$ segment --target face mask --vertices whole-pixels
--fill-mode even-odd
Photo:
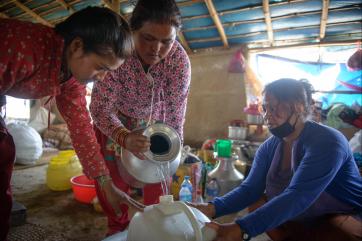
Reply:
[[[269,129],[269,130],[272,134],[273,135],[281,139],[288,136],[292,133],[294,132],[296,123],[297,123],[298,117],[296,120],[293,126],[289,123],[291,116],[283,123],[283,124],[277,127]]]

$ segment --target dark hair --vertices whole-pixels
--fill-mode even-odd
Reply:
[[[284,78],[272,82],[266,85],[263,91],[264,95],[266,93],[273,95],[279,102],[290,103],[301,103],[305,106],[306,114],[310,114],[311,106],[313,104],[312,95],[314,91],[313,86],[305,79],[301,80],[297,80],[293,79]]]
[[[110,54],[114,54],[116,57],[125,58],[131,55],[133,50],[133,44],[132,35],[128,23],[123,18],[107,8],[97,7],[88,7],[73,14],[64,21],[55,26],[55,31],[65,38],[65,47],[67,47],[74,39],[78,37],[82,39],[84,46],[85,53],[92,52],[102,56]]]
[[[139,0],[136,5],[132,13],[130,20],[130,25],[132,30],[134,31],[142,28],[143,24],[148,21],[159,23],[163,23],[170,24],[177,29],[181,29],[181,15],[179,9],[176,4],[175,0]]]

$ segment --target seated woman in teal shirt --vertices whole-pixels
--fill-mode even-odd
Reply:
[[[265,232],[274,240],[359,240],[362,236],[362,179],[346,138],[338,131],[329,127],[307,120],[312,101],[311,95],[312,89],[308,83],[290,79],[281,79],[268,84],[265,88],[263,94],[263,116],[272,136],[261,145],[257,152],[248,178],[239,186],[224,196],[216,198],[208,204],[193,204],[208,216],[213,218],[236,212],[248,207],[252,212],[238,219],[233,223],[224,224],[210,223],[210,227],[216,229],[218,234],[217,240],[248,240],[252,237]]]

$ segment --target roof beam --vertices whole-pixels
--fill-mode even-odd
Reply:
[[[274,42],[273,31],[271,20],[269,4],[269,0],[263,0],[263,9],[265,20],[266,27],[268,36],[268,39],[271,46],[273,46]]]
[[[75,12],[74,8],[67,3],[63,0],[56,0],[56,2],[57,2],[67,10],[71,13],[74,13]]]
[[[121,14],[120,11],[120,0],[112,0],[112,7],[113,11],[119,14]]]
[[[229,46],[227,38],[223,27],[216,10],[212,1],[213,0],[204,0],[206,5],[213,20],[219,33],[221,37],[221,39],[224,45],[224,47],[228,48]]]
[[[9,16],[7,14],[0,12],[0,17],[3,18],[9,18]]]
[[[31,16],[36,20],[41,23],[47,26],[52,27],[54,26],[49,22],[34,12],[29,8],[18,1],[16,0],[14,0],[13,3],[18,7]]]
[[[188,53],[192,53],[192,51],[187,42],[187,41],[184,36],[182,32],[183,31],[179,31],[178,36],[180,41],[182,45],[186,51]]]
[[[186,1],[177,3],[178,7],[184,7],[192,5],[197,3],[201,3],[204,1],[202,0],[193,0],[189,1]]]
[[[253,10],[260,9],[263,7],[261,6],[255,6],[251,7],[245,7],[238,9],[229,10],[221,11],[219,13],[220,16],[222,16],[226,14],[231,14],[240,13],[240,12]],[[269,5],[271,6],[280,6],[295,3],[304,2],[307,0],[289,0],[285,2],[273,3]],[[209,17],[209,15],[205,14],[204,15],[200,15],[187,17],[183,17],[182,20],[183,21],[187,21],[195,19],[204,18]]]
[[[229,35],[228,38],[231,39],[235,39],[249,37],[267,33],[265,32],[267,31],[259,31],[257,32],[253,32],[245,34]],[[283,28],[275,30],[275,32],[289,31],[292,30],[300,30],[304,29],[317,28],[320,26],[318,25],[311,25],[309,26],[305,26],[293,27]],[[351,24],[362,24],[362,21],[348,21],[350,22],[332,23],[331,23],[327,25],[331,27],[336,26],[341,26]],[[188,43],[198,43],[202,42],[215,41],[219,39],[214,37],[213,37],[211,38],[193,39],[188,41]],[[283,41],[287,41],[285,40],[278,40],[278,42]]]
[[[319,40],[322,40],[325,36],[326,27],[327,23],[328,15],[329,4],[329,0],[323,0],[323,5],[321,17],[320,30]]]
[[[316,14],[321,14],[323,10],[315,10],[317,11],[313,11],[301,13],[293,13],[285,15],[275,17],[271,17],[271,20],[274,21],[282,19],[288,19],[286,18],[305,16]],[[238,21],[227,23],[223,23],[223,27],[225,28],[239,25],[243,24],[256,23],[266,22],[264,18],[260,18],[258,19],[246,20]],[[195,27],[183,29],[184,34],[186,32],[205,30],[215,28],[215,25],[207,25],[209,26]],[[357,7],[353,6],[352,7],[348,6],[349,7],[344,7],[340,8],[330,9],[329,12],[338,12],[343,11],[354,10],[356,9],[361,10],[361,7]]]

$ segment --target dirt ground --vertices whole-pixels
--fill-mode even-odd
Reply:
[[[104,236],[107,230],[106,219],[102,213],[96,212],[92,205],[89,205],[80,203],[73,198],[72,190],[59,192],[51,191],[46,185],[45,181],[47,165],[43,165],[19,170],[14,170],[12,178],[12,189],[15,200],[26,206],[27,210],[27,224],[19,227],[13,227],[10,231],[10,241],[15,240],[22,240],[21,236],[23,232],[30,234],[29,230],[39,228],[38,234],[28,236],[24,240],[28,241],[48,238],[48,240],[90,240],[101,240]]]

